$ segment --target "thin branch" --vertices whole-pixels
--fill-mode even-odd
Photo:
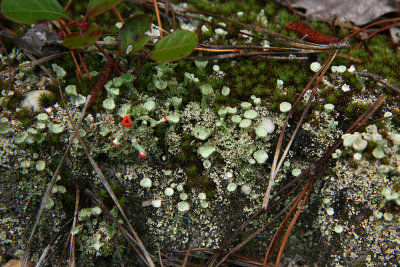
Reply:
[[[127,225],[129,230],[132,234],[136,243],[141,250],[144,255],[147,264],[152,267],[155,266],[152,260],[151,256],[146,249],[141,240],[136,232],[133,228],[119,203],[117,198],[111,188],[104,175],[99,167],[96,162],[91,155],[88,149],[81,136],[77,135],[78,139],[88,158],[92,166],[96,172],[103,184],[113,201],[122,215]],[[71,124],[71,127],[77,132],[78,128],[74,124],[66,106],[66,104],[63,93],[59,85],[59,90],[62,101],[66,111],[67,111],[67,115]],[[85,105],[84,112],[86,109],[91,97],[92,96],[88,95]],[[77,126],[79,126],[82,120],[81,116]]]
[[[76,266],[76,259],[75,255],[76,245],[76,239],[75,235],[72,235],[72,230],[76,227],[78,216],[80,201],[80,190],[78,186],[76,186],[76,196],[75,207],[73,224],[71,228],[70,235],[71,235],[70,250],[69,266],[74,267]]]
[[[216,266],[217,267],[227,261],[229,257],[231,257],[234,253],[238,252],[241,248],[263,231],[272,224],[272,222],[279,218],[281,216],[282,216],[285,211],[289,209],[289,207],[300,197],[298,196],[297,196],[287,205],[276,215],[267,223],[262,226],[262,227],[255,231],[249,236],[243,240],[237,245],[233,248],[227,253],[226,254]],[[279,199],[286,199],[289,194],[287,194],[287,195]],[[261,207],[260,211],[263,210]]]
[[[117,227],[121,232],[130,244],[132,247],[134,249],[145,264],[148,264],[146,258],[141,254],[139,249],[137,247],[141,248],[137,241],[122,224],[120,224],[118,220],[112,215],[98,198],[96,198],[94,194],[89,190],[87,188],[85,193],[89,195],[95,203],[101,209],[105,216],[111,220]]]
[[[304,190],[306,195],[305,196],[303,200],[302,198],[302,203],[300,207],[297,211],[287,230],[281,245],[277,258],[275,265],[275,266],[279,266],[279,263],[282,257],[283,251],[285,247],[287,241],[291,231],[299,216],[306,202],[310,195],[310,191],[313,185],[314,181],[315,180],[311,180],[306,186]]]
[[[57,58],[65,55],[69,53],[70,52],[64,52],[56,54],[55,54],[32,61],[28,63],[26,63],[22,65],[12,69],[0,72],[0,75],[3,75],[7,73],[11,70],[16,72],[17,71],[30,67],[34,68],[36,66],[44,63]]]
[[[119,76],[122,76],[122,74],[118,67],[114,61],[105,51],[101,46],[97,44],[97,43],[96,41],[95,45],[99,50],[107,59],[110,63],[111,61],[113,65]]]
[[[49,253],[51,245],[55,242],[63,231],[72,220],[73,219],[69,219],[61,228],[56,234],[57,235],[53,236],[49,243],[43,251],[41,256],[36,265],[37,267],[41,266],[46,258],[46,257]],[[54,252],[50,254],[49,257],[50,258]]]
[[[189,248],[190,249],[188,249],[183,262],[182,265],[182,267],[184,267],[188,264],[187,263],[192,247],[192,243]]]
[[[163,262],[163,260],[161,256],[160,248],[161,247],[157,246],[158,253],[160,265],[162,267],[164,267]]]
[[[368,35],[365,39],[365,40],[369,39],[378,33],[400,25],[400,23],[393,23],[395,24],[388,25],[379,29]],[[362,41],[360,42],[353,48],[352,49],[350,52],[350,53],[357,49],[363,42]]]
[[[115,239],[114,237],[112,240],[112,241],[115,248],[116,253],[120,263],[120,266],[123,267],[125,266],[125,264],[123,259],[119,248]]]
[[[297,99],[293,105],[292,109],[288,115],[278,140],[278,143],[276,148],[269,179],[268,186],[265,193],[262,206],[264,209],[267,208],[272,187],[272,185],[283,161],[284,161],[296,134],[302,123],[304,118],[310,107],[313,99],[317,90],[318,86],[329,66],[333,60],[336,54],[335,53],[327,60],[321,68],[306,86],[301,95]],[[303,112],[301,118],[297,124],[295,129],[278,163],[278,160],[284,135],[289,118],[293,113],[294,108],[311,85],[311,83],[318,77],[317,81],[313,88],[306,107]]]
[[[400,87],[399,87],[388,81],[384,78],[383,77],[373,73],[369,72],[363,70],[363,71],[358,72],[359,75],[365,77],[370,78],[380,83],[385,86],[390,87],[388,88],[392,89],[398,93],[400,93]]]
[[[75,58],[74,50],[70,49],[70,52],[73,59],[74,63],[76,67],[76,71],[77,77],[79,80],[82,75],[83,74],[78,62],[77,61],[76,56]]]
[[[56,170],[54,173],[43,198],[30,236],[26,246],[25,252],[23,258],[22,267],[25,267],[28,259],[29,255],[30,248],[32,244],[34,235],[36,231],[40,221],[40,219],[44,211],[45,206],[49,198],[58,176],[60,172],[65,160],[67,157],[72,146],[74,140],[78,135],[78,131],[81,124],[87,108],[90,98],[90,96],[88,96],[85,104],[82,110],[82,112],[78,120],[77,126],[71,137],[68,145],[59,164],[58,165]]]
[[[159,12],[158,7],[157,0],[153,0],[153,2],[155,10],[158,23],[158,27],[161,29],[162,29],[162,25]],[[164,38],[163,37],[163,34],[161,30],[160,31],[160,39]]]

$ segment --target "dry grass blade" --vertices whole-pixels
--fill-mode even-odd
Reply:
[[[303,200],[302,206],[304,206],[305,202],[304,196],[309,190],[311,185],[309,181],[294,203],[292,207],[289,212],[279,226],[274,236],[271,241],[268,249],[264,259],[263,266],[266,266],[267,262],[269,262],[274,252],[274,251],[277,247],[281,238],[281,236],[291,216],[301,201]],[[299,209],[296,214],[299,214],[300,209]],[[282,244],[284,244],[283,241]],[[278,266],[280,265],[275,265]]]
[[[116,253],[120,263],[120,266],[123,267],[125,266],[125,264],[122,257],[120,250],[116,241],[114,237],[112,240],[112,241],[115,248]]]
[[[335,57],[336,53],[335,53],[326,61],[319,71],[311,80],[306,86],[302,93],[297,99],[293,105],[291,112],[288,115],[283,128],[281,131],[278,142],[275,152],[270,174],[268,185],[264,196],[262,208],[267,208],[270,196],[272,185],[279,170],[281,165],[286,157],[286,156],[295,137],[298,130],[301,126],[305,116],[309,110],[313,99],[317,90],[318,86],[331,63]],[[297,124],[295,129],[278,163],[278,160],[280,153],[284,135],[286,130],[286,126],[288,122],[289,117],[293,114],[294,109],[310,86],[315,79],[317,79],[307,103],[306,107],[302,113],[301,118]]]
[[[72,229],[74,229],[76,225],[78,217],[79,206],[80,198],[80,192],[79,188],[76,188],[76,193],[75,208],[73,220],[73,224],[72,225],[66,242],[65,243],[64,249],[62,254],[60,258],[57,266],[60,267],[61,267],[65,256],[68,250],[68,247],[70,247],[70,257],[69,262],[71,266],[73,261],[74,263],[75,261],[74,257],[75,255],[75,242],[74,244],[75,240],[72,243],[71,239],[73,237],[75,238],[76,237],[71,235]],[[72,252],[74,254],[72,258],[71,256]],[[74,250],[71,249],[73,248]]]
[[[374,120],[368,123],[370,124],[374,124],[381,121],[386,120],[399,116],[400,114],[399,112],[394,113],[396,114],[386,117],[382,117],[378,119]]]
[[[310,195],[310,192],[313,184],[315,180],[313,178],[306,186],[303,191],[306,195],[301,197],[302,201],[301,205],[297,211],[289,226],[282,241],[280,248],[275,265],[275,266],[279,266],[279,263],[282,257],[285,246],[291,231],[299,216],[307,200]],[[298,205],[294,205],[295,208]]]
[[[43,263],[49,251],[51,245],[49,244],[48,244],[43,251],[41,255],[41,256],[36,264],[36,267],[38,267],[42,266]]]
[[[264,34],[278,38],[284,39],[286,41],[275,39],[267,39],[273,44],[278,44],[291,49],[297,49],[316,50],[312,53],[316,53],[325,52],[330,50],[334,50],[347,47],[350,45],[349,42],[345,41],[335,44],[319,44],[307,42],[302,40],[293,38],[289,36],[267,30],[266,29],[243,23],[220,17],[215,15],[215,14],[188,9],[186,12],[204,14],[202,15],[212,16],[222,20],[224,20],[235,25],[242,27]],[[192,16],[186,15],[182,13],[177,13],[177,15],[199,21],[202,23],[211,25],[212,27],[216,27],[221,28],[227,31],[258,39],[264,40],[266,38],[254,35],[244,31],[239,31],[234,28],[224,26],[202,19]],[[266,49],[271,49],[269,48],[263,48]]]
[[[73,223],[71,229],[70,234],[71,238],[70,245],[70,251],[69,266],[74,267],[76,266],[76,259],[75,255],[76,245],[76,236],[71,234],[72,231],[76,226],[78,218],[79,207],[80,199],[80,191],[79,187],[76,187],[76,196],[75,207]]]
[[[262,209],[260,209],[254,213],[247,219],[242,223],[240,227],[236,229],[234,233],[227,238],[221,245],[219,249],[218,249],[207,263],[206,266],[214,266],[215,263],[222,253],[234,239],[234,238],[242,232],[249,223],[257,218],[266,212],[266,210]]]
[[[29,256],[29,252],[33,241],[34,235],[36,231],[40,221],[40,219],[44,211],[45,206],[49,198],[58,176],[65,161],[68,155],[73,142],[78,135],[78,131],[81,124],[84,116],[86,112],[88,104],[90,100],[90,96],[88,96],[85,104],[83,108],[80,116],[78,120],[77,127],[73,128],[75,129],[71,137],[68,145],[59,164],[58,164],[57,168],[52,177],[41,203],[35,222],[28,241],[26,247],[25,252],[23,258],[22,267],[25,267]]]
[[[87,76],[89,80],[91,80],[91,76],[86,64],[80,52],[78,50],[78,56],[83,68],[84,69]]]
[[[64,8],[65,11],[67,11],[71,5],[73,0],[68,0],[68,2]]]
[[[118,222],[117,218],[114,217],[107,209],[103,204],[90,190],[86,189],[86,193],[90,196],[97,206],[99,206],[102,211],[105,215],[108,218],[114,223],[124,236],[131,245],[132,247],[137,253],[142,260],[146,265],[150,266],[145,258],[137,247],[141,248],[137,241],[129,232],[125,227]]]
[[[317,178],[314,173],[317,167],[319,174],[323,172],[325,168],[322,168],[331,155],[342,143],[342,139],[341,138],[336,141],[334,145],[312,165],[306,169],[298,176],[282,188],[277,194],[277,195],[286,190],[296,182],[311,176],[313,180],[309,180],[302,192],[295,199],[297,203],[293,205],[292,210],[289,215],[296,209],[296,208],[302,199],[303,203],[300,208],[302,208],[311,190],[313,181]],[[367,111],[358,118],[352,125],[347,132],[353,132],[365,126],[366,122],[380,106],[386,98],[384,94],[376,100]],[[243,241],[229,252],[224,257],[218,264],[217,266],[226,261],[228,257],[238,250],[259,233],[267,227],[265,226],[256,231],[249,237]],[[247,221],[238,229],[237,229],[233,235],[223,245],[218,252],[214,254],[212,258],[206,266],[214,266],[215,260],[220,256],[221,252],[245,226]],[[285,244],[290,232],[296,221],[300,211],[299,209],[294,218],[286,231],[278,256],[277,261],[279,260],[282,255]],[[280,240],[281,238],[277,238],[278,235],[281,236],[283,232],[279,230],[278,231],[273,239]],[[292,205],[295,201],[293,200],[285,209]],[[287,220],[289,216],[283,221],[286,226]],[[271,240],[270,248],[275,243]],[[297,188],[300,184],[297,184],[292,192]],[[274,203],[267,207],[268,210]],[[261,214],[260,210],[255,214]],[[256,219],[256,215],[251,219]],[[277,246],[278,242],[274,245]],[[288,193],[285,198],[289,195]],[[269,254],[272,256],[273,253]]]
[[[90,154],[89,150],[88,149],[80,136],[79,135],[79,140],[84,150],[90,161],[92,166],[95,170],[106,189],[115,204],[123,217],[127,225],[129,230],[132,234],[134,236],[134,240],[137,242],[137,246],[140,248],[146,259],[146,264],[148,264],[148,266],[155,266],[149,253],[146,249],[138,235],[130,223],[117,198],[113,192],[110,186],[102,172],[98,166],[96,162]]]
[[[152,260],[151,256],[146,249],[135,230],[134,230],[127,217],[125,213],[120,205],[118,200],[97,163],[91,155],[88,149],[81,136],[77,135],[78,139],[88,158],[91,164],[110,196],[120,212],[124,219],[126,224],[128,225],[128,229],[133,236],[135,241],[137,245],[141,250],[144,255],[146,264],[149,266],[155,266]],[[76,127],[68,110],[66,107],[66,103],[64,97],[61,87],[59,87],[60,95],[70,123],[75,132],[77,132],[79,127]],[[85,105],[85,112],[91,97],[91,95],[88,95]],[[79,121],[81,123],[81,117]],[[79,122],[78,126],[81,124]]]
[[[282,216],[285,211],[289,209],[289,207],[300,197],[298,196],[297,196],[276,215],[267,223],[260,228],[255,231],[249,236],[243,240],[226,254],[220,261],[216,266],[220,266],[222,264],[227,261],[228,258],[238,251],[245,245],[263,231],[272,224],[272,222],[279,218],[281,216]],[[288,193],[284,196],[279,199],[279,200],[283,200],[287,198],[293,191],[294,193],[294,188],[292,191]],[[276,201],[269,206],[268,209],[271,209],[276,205],[280,203],[280,201]],[[259,211],[263,211],[265,210],[261,208]]]
[[[123,18],[115,5],[114,7],[113,5],[112,9],[113,13],[117,16],[118,20],[123,24],[125,23]]]
[[[200,14],[206,16],[211,16],[220,20],[225,21],[233,25],[242,27],[248,29],[252,30],[259,33],[266,34],[273,37],[283,39],[283,40],[268,38],[269,41],[273,44],[279,44],[288,47],[295,48],[299,48],[309,50],[316,50],[315,53],[325,52],[330,50],[334,50],[347,47],[350,45],[346,40],[336,44],[325,45],[308,42],[294,38],[259,27],[225,18],[216,15],[212,13],[201,11],[185,8],[170,4],[175,11],[176,15],[198,21],[204,24],[210,25],[215,28],[221,28],[228,31],[233,33],[240,34],[259,39],[266,39],[263,37],[257,36],[243,31],[237,30],[233,27],[229,27],[214,23],[214,22],[203,19],[197,17],[184,14],[185,13]],[[148,1],[142,0],[128,0],[128,1],[136,4],[145,6],[150,8],[154,5],[150,5]],[[166,10],[166,4],[158,2],[158,7]]]
[[[71,234],[69,234],[68,237],[68,239],[66,240],[63,252],[60,258],[57,266],[60,267],[62,266],[62,263],[66,254],[67,253],[71,238]]]
[[[161,267],[165,266],[163,264],[163,261],[160,250],[160,247],[159,246],[157,247],[159,259],[160,265]]]
[[[34,68],[36,66],[52,60],[65,55],[69,53],[70,52],[64,52],[60,53],[52,55],[35,60],[17,67],[12,69],[11,71],[17,72],[17,71],[30,67]],[[0,72],[0,75],[3,75],[10,72],[10,70],[7,70]]]
[[[162,29],[162,27],[159,11],[158,7],[157,0],[153,0],[153,2],[156,14],[158,25],[159,28]],[[160,29],[160,39],[164,38],[163,37],[163,33]]]
[[[176,30],[176,24],[175,13],[173,5],[171,5],[170,0],[166,0],[165,3],[165,11],[166,17],[169,23],[174,30]],[[171,24],[171,19],[169,17],[169,10],[171,10],[172,19],[172,23]]]
[[[81,77],[82,75],[83,74],[78,62],[75,56],[75,54],[74,50],[70,49],[70,53],[73,59],[74,63],[76,67],[76,74],[78,79],[80,79],[80,75]]]
[[[122,76],[122,74],[119,68],[112,58],[111,58],[101,46],[97,44],[97,43],[96,41],[95,45],[102,54],[107,58],[108,62],[111,62],[114,68],[117,72],[119,76]],[[119,56],[118,56],[116,61],[120,60],[119,59]]]
[[[278,56],[265,56],[265,54],[252,52],[248,53],[246,52],[244,53],[234,53],[218,55],[210,56],[191,57],[187,57],[187,59],[200,60],[218,60],[235,58],[242,57],[256,57],[257,59],[272,60],[285,60],[289,61],[300,60],[306,60],[309,58],[305,57],[298,57],[294,58],[289,56],[288,57]]]
[[[364,77],[370,78],[384,85],[397,92],[398,93],[400,93],[400,88],[392,83],[388,81],[381,76],[376,74],[365,71],[361,71],[357,73]]]
[[[187,264],[190,253],[192,248],[192,243],[189,248],[190,249],[188,249],[183,262],[182,265],[182,267],[185,267]]]
[[[324,168],[322,167],[330,157],[333,152],[343,143],[341,138],[336,141],[334,145],[311,166],[302,173],[303,174],[311,168],[308,175],[311,178],[306,185],[302,192],[300,197],[293,206],[291,210],[279,227],[273,238],[271,242],[268,250],[265,256],[264,263],[265,264],[270,261],[274,251],[275,250],[280,239],[282,234],[282,230],[285,226],[292,212],[296,209],[299,204],[299,200],[303,199],[302,205],[300,206],[291,222],[286,231],[280,247],[276,261],[275,266],[278,266],[281,259],[286,242],[293,227],[305,203],[311,192],[312,186],[315,180],[319,178],[318,176],[324,172]],[[376,100],[367,111],[362,114],[349,128],[346,133],[355,131],[364,126],[366,122],[374,113],[381,105],[386,98],[386,95],[383,95]],[[318,167],[318,174],[315,173]],[[304,180],[304,175],[301,175]]]
[[[345,39],[348,39],[354,36],[359,33],[364,31],[369,28],[373,26],[385,23],[394,22],[400,20],[400,18],[393,18],[391,19],[386,19],[374,22],[363,27],[357,30],[345,37]]]
[[[400,23],[395,23],[390,25],[389,25],[381,28],[368,35],[366,38],[366,40],[369,39],[378,33],[389,29],[393,27],[396,27],[400,25]],[[350,53],[357,49],[359,46],[363,44],[363,41],[359,42],[350,52]]]
[[[236,229],[234,233],[227,238],[220,247],[213,255],[211,259],[208,261],[207,266],[214,266],[215,262],[235,238],[246,228],[248,224],[256,219],[261,215],[267,212],[272,209],[273,209],[290,195],[292,194],[297,187],[296,187],[277,200],[272,202],[265,210],[261,208],[250,216],[250,217],[243,222],[240,227]],[[256,231],[250,236],[243,241],[226,254],[223,258],[217,265],[218,266],[228,259],[231,255],[237,251],[253,238],[260,232],[270,225],[269,224],[283,214],[283,211],[287,210],[290,205],[287,205],[279,214],[272,218],[270,222],[262,228]]]
[[[350,133],[354,132],[358,130],[365,125],[367,121],[372,115],[383,103],[387,97],[387,95],[382,95],[359,117],[345,133]]]
[[[262,262],[256,259],[247,257],[239,254],[234,254],[226,261],[225,266],[236,266],[251,267],[262,266]],[[209,258],[210,255],[214,254],[214,251],[210,249],[193,249],[190,255],[192,258],[201,259],[203,260]],[[182,254],[187,254],[187,251],[174,251],[176,252],[169,252],[174,254],[170,259],[163,261],[169,266],[182,266],[177,258],[178,257],[184,255]],[[186,266],[194,266],[192,267],[205,266],[202,264],[187,262]]]
[[[53,83],[58,84],[58,82],[53,76],[51,73],[43,64],[40,63],[38,64],[41,69],[46,73]],[[35,57],[33,55],[27,54],[25,55],[33,61],[37,61]]]
[[[45,248],[42,253],[37,263],[36,264],[37,267],[42,266],[46,258],[46,256],[49,256],[50,259],[51,257],[54,252],[49,255],[49,252],[51,247],[55,242],[63,231],[69,224],[72,220],[73,219],[69,219],[62,227],[59,231],[51,240]]]

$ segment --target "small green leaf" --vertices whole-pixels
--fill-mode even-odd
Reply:
[[[90,0],[87,10],[87,16],[90,17],[94,17],[100,15],[110,9],[114,6],[123,1],[121,0]]]
[[[190,54],[194,49],[197,45],[197,39],[198,41],[197,35],[192,32],[185,30],[180,30],[172,33],[167,36],[158,42],[154,48],[150,57],[150,59],[161,62],[168,62],[177,60]]]
[[[18,22],[30,24],[34,24],[41,21],[51,20],[55,20],[63,18],[68,18],[67,14],[61,5],[55,0],[3,0],[1,5],[1,9],[5,15],[9,18]]]
[[[68,48],[73,49],[77,49],[84,48],[91,45],[97,41],[101,35],[101,30],[99,26],[95,24],[91,24],[87,31],[83,32],[76,32],[63,39],[63,45]]]
[[[140,50],[148,41],[149,37],[145,35],[146,31],[150,30],[151,18],[150,16],[143,14],[138,15],[134,16],[127,21],[126,22],[119,33],[119,48],[122,54],[127,54],[136,52]]]

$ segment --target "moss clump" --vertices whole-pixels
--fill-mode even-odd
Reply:
[[[46,94],[44,93],[40,95],[40,106],[44,108],[46,108],[53,105],[57,102],[57,99],[55,95],[53,94]]]
[[[15,91],[13,95],[8,97],[8,101],[3,104],[7,107],[17,107],[21,101],[22,101],[24,97],[19,91]],[[1,87],[3,88],[8,88],[8,83],[6,83]],[[0,85],[1,86],[1,83]]]
[[[21,122],[22,127],[25,128],[29,127],[34,121],[34,115],[28,108],[24,107],[22,107],[19,111],[14,113],[14,119],[15,119]]]
[[[122,206],[126,201],[126,199],[123,195],[123,190],[121,186],[115,183],[111,183],[113,184],[110,184],[111,189],[119,201],[119,202]],[[100,199],[101,199],[104,204],[108,207],[112,207],[114,204],[112,199],[109,194],[107,190],[102,188],[98,191]]]

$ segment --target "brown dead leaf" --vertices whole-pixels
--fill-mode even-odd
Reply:
[[[325,1],[317,0],[290,0],[291,5],[299,11],[299,13],[304,15],[311,20],[326,21],[331,21],[335,18],[342,22],[352,22],[357,25],[364,25],[389,12],[400,12],[387,3],[389,1],[375,0],[323,0]],[[277,0],[282,4],[286,5],[286,0]],[[305,13],[300,11],[305,10]]]

